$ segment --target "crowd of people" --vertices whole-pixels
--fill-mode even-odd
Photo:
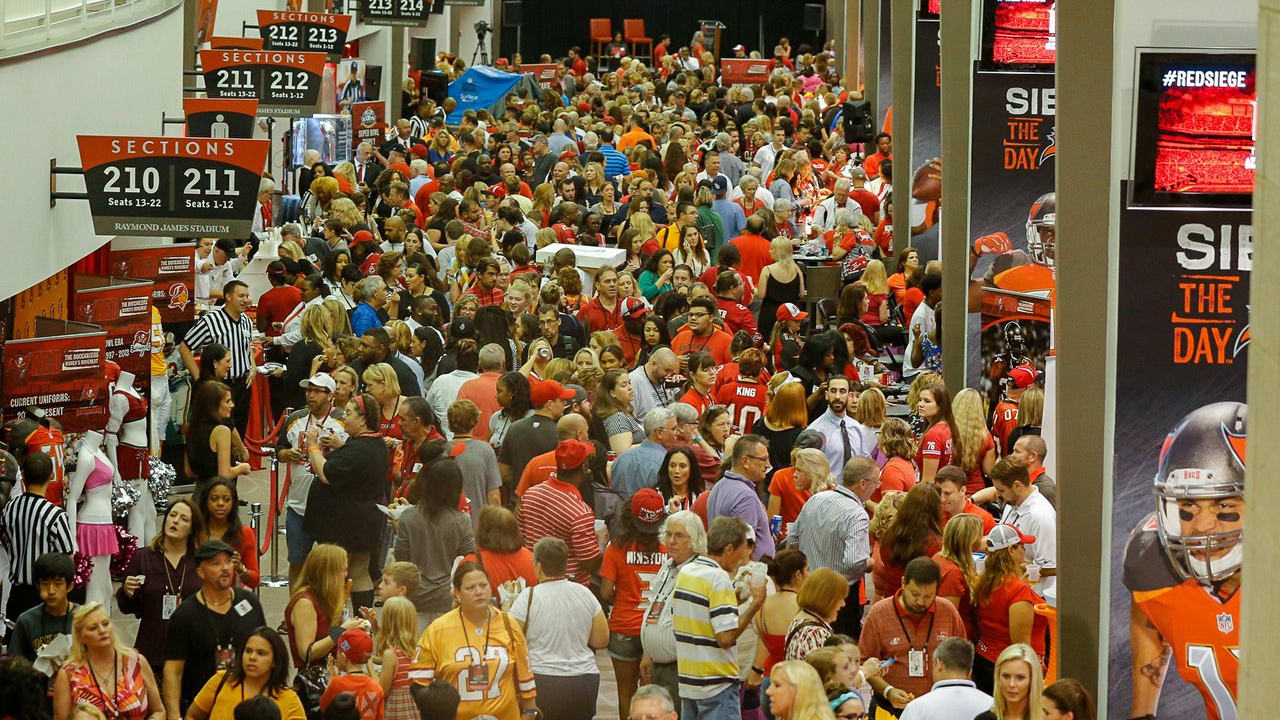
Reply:
[[[847,143],[835,113],[857,93],[838,77],[832,52],[779,42],[765,85],[723,88],[702,38],[674,50],[664,35],[650,67],[625,57],[605,70],[573,48],[541,103],[513,95],[501,116],[468,110],[454,126],[431,100],[415,98],[387,142],[330,167],[312,156],[300,171],[300,216],[274,218],[268,192],[261,197],[262,237],[197,242],[198,293],[212,305],[180,339],[177,351],[193,380],[182,471],[198,492],[170,501],[156,537],[142,539],[113,600],[142,624],[132,648],[115,631],[108,606],[78,602],[62,510],[43,496],[51,462],[37,451],[22,457],[24,494],[8,502],[0,533],[33,603],[18,609],[0,674],[0,717],[382,720],[595,718],[601,686],[597,650],[609,654],[622,719],[843,718],[1095,718],[1091,699],[1077,681],[1043,682],[1051,650],[1043,605],[1056,589],[1056,485],[1045,473],[1038,371],[1017,366],[993,416],[979,392],[943,385],[935,311],[941,300],[941,266],[908,245],[893,255],[892,137]],[[237,482],[250,472],[245,437],[258,342],[277,366],[271,381],[276,411],[290,407],[273,450],[291,478],[283,504],[291,596],[282,618],[265,617],[259,598],[258,538],[242,523]],[[255,309],[237,273],[274,228],[283,240]],[[807,296],[803,264],[835,264],[845,281],[837,298]],[[620,248],[626,259],[616,267],[584,268],[575,246]]]

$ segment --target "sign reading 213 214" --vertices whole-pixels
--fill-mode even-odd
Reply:
[[[432,7],[432,0],[363,0],[359,6],[361,22],[372,25],[392,25],[421,27],[425,25]]]
[[[250,234],[259,186],[270,145],[268,140],[158,137],[93,136],[76,136],[96,234],[105,235],[177,237],[220,237],[241,238]]]

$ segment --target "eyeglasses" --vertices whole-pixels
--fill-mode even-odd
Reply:
[[[771,460],[768,455],[762,456],[749,455],[745,457],[767,463]]]
[[[868,714],[864,712],[852,712],[848,713],[841,713],[835,715],[840,720],[867,720]]]

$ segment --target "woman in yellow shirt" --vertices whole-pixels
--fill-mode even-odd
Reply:
[[[286,644],[275,630],[264,626],[256,629],[247,639],[243,649],[231,669],[215,673],[197,695],[187,712],[186,720],[233,720],[234,708],[246,699],[262,696],[272,700],[279,708],[282,720],[306,720],[305,710],[298,696],[288,685],[289,665],[289,653]]]

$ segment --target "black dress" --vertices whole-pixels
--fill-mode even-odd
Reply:
[[[782,282],[770,276],[765,295],[761,303],[758,324],[759,331],[766,342],[770,340],[773,328],[776,323],[776,315],[778,308],[787,303],[800,304],[800,295],[801,275],[799,270],[790,282]]]
[[[210,436],[216,425],[208,425],[203,427],[192,427],[192,436],[188,439],[187,450],[188,461],[194,477],[191,479],[198,485],[218,475],[218,460],[216,451],[210,449]]]
[[[384,440],[379,436],[365,435],[351,438],[342,446],[332,451],[324,464],[323,473],[327,482],[322,482],[318,477],[311,483],[303,529],[317,541],[339,544],[350,553],[374,552],[380,546],[386,518],[376,506],[385,500],[391,458]]]

